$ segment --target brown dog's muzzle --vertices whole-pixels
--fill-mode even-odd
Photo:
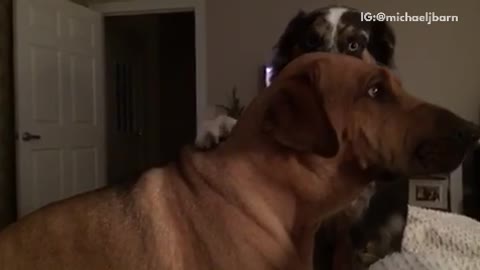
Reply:
[[[413,146],[412,159],[411,167],[413,172],[417,174],[446,173],[455,169],[462,161],[466,153],[480,138],[480,128],[476,125],[460,118],[449,111],[430,104],[423,104],[412,111],[413,122],[412,123],[412,135],[417,138]]]

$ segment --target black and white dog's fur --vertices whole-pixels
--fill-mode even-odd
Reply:
[[[408,211],[408,182],[403,179],[383,179],[369,186],[359,198],[351,204],[350,208],[340,213],[330,221],[322,225],[317,234],[314,261],[315,269],[365,269],[374,262],[388,254],[400,250]],[[334,52],[351,55],[362,59],[366,61],[394,68],[393,58],[395,45],[395,36],[390,26],[384,22],[368,22],[362,21],[360,11],[348,7],[336,6],[329,6],[308,13],[301,11],[291,20],[275,47],[275,54],[272,62],[273,70],[273,77],[295,58],[305,53],[317,51]],[[198,147],[207,149],[220,143],[221,139],[227,136],[237,121],[227,116],[221,116],[216,119],[206,123],[203,129],[197,137],[196,143]]]

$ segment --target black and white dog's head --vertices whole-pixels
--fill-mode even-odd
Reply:
[[[276,51],[272,63],[274,76],[292,60],[302,54],[315,51],[334,52],[351,55],[365,60],[390,67],[393,67],[393,58],[395,43],[395,36],[393,30],[387,22],[371,21],[362,21],[361,12],[352,8],[341,6],[328,6],[308,13],[301,11],[290,21],[286,29],[275,47]]]

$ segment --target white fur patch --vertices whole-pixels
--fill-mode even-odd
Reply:
[[[330,9],[328,14],[326,16],[326,20],[330,23],[332,27],[331,32],[331,36],[329,41],[330,43],[330,47],[332,51],[337,52],[339,50],[337,49],[335,40],[337,39],[337,31],[342,15],[349,9],[345,8],[339,7],[335,7]]]
[[[238,120],[234,119],[225,115],[221,115],[215,118],[215,119],[203,122],[197,135],[195,142],[196,147],[203,149],[208,149],[213,148],[219,144],[221,139],[228,136]]]
[[[362,30],[361,32],[361,36],[362,35],[368,40],[369,39],[369,35],[366,31]]]

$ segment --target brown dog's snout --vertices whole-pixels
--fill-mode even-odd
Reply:
[[[438,134],[443,134],[449,142],[459,146],[465,145],[469,145],[477,141],[480,137],[480,128],[476,125],[457,116],[449,111],[442,109],[437,109],[436,116],[436,127]]]
[[[421,134],[417,133],[418,139],[413,154],[413,160],[421,166],[414,171],[417,173],[447,173],[459,166],[469,148],[475,144],[480,138],[480,127],[459,117],[447,110],[432,105],[428,105],[422,108],[419,119],[426,121],[424,127],[419,129]],[[431,118],[431,125],[427,124]]]
[[[466,123],[457,128],[451,135],[452,139],[461,144],[469,144],[473,142],[478,141],[480,138],[480,127],[472,123],[466,122]]]

